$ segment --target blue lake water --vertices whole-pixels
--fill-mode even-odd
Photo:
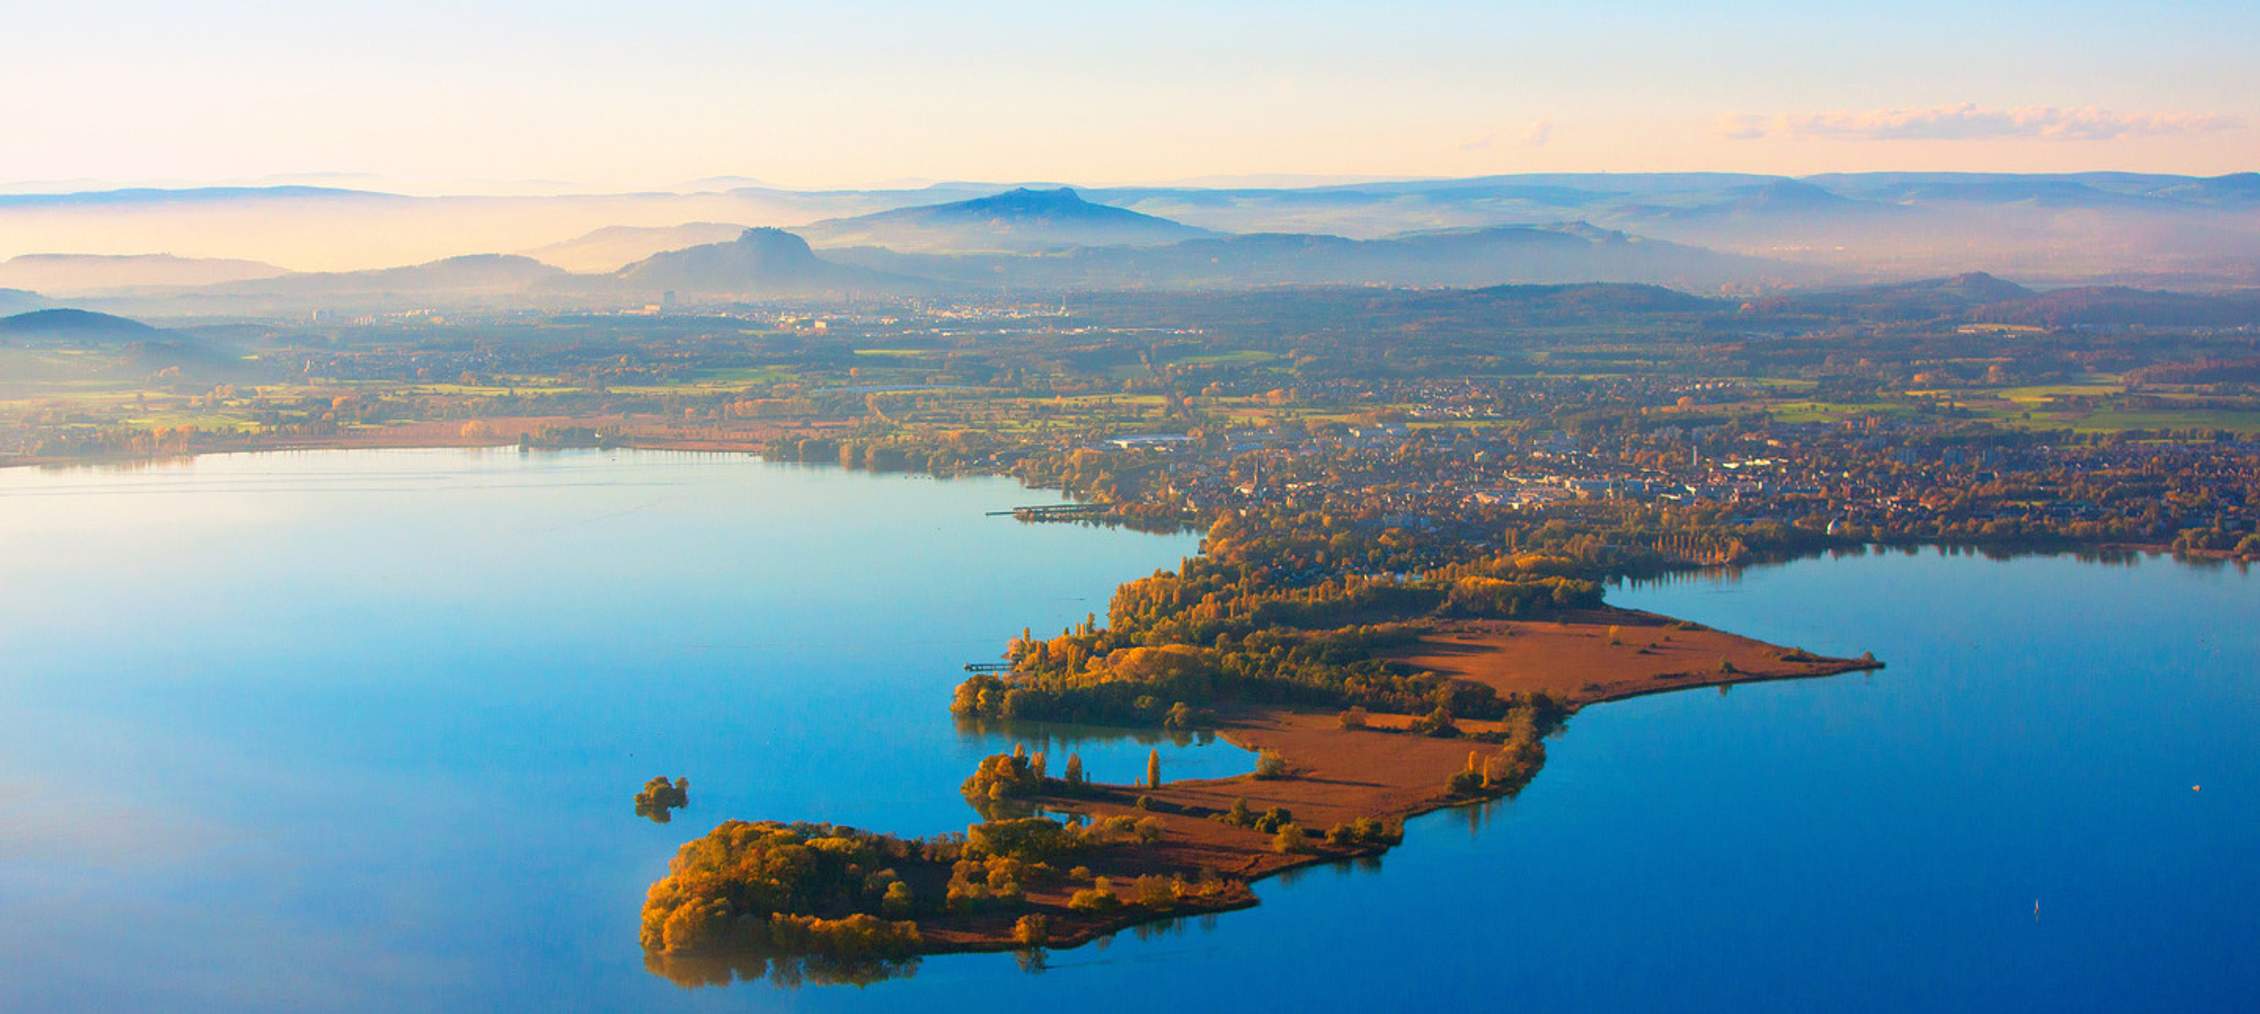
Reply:
[[[143,468],[0,472],[0,1009],[646,1009],[1149,1008],[1171,997],[1245,1009],[1463,1007],[1694,1009],[2248,1009],[2260,990],[2260,584],[2237,568],[1894,553],[1797,563],[1613,590],[1612,599],[1831,654],[1872,650],[1891,667],[1877,674],[1664,695],[1596,707],[1574,718],[1536,782],[1513,803],[1428,815],[1379,864],[1310,870],[1257,886],[1264,905],[1053,954],[1040,975],[999,954],[927,958],[911,978],[863,987],[680,987],[645,971],[635,940],[637,905],[676,845],[729,816],[826,819],[910,834],[961,828],[972,816],[954,790],[976,759],[1013,741],[952,723],[945,704],[962,662],[992,657],[1021,625],[1048,631],[1100,611],[1115,583],[1176,562],[1195,539],[984,518],[983,511],[1051,497],[1003,480],[940,481],[651,452],[536,454],[445,450],[223,456]],[[690,776],[692,806],[666,826],[635,818],[628,798],[655,774]],[[1248,766],[1231,747],[1160,743],[1167,775],[1222,775]],[[1150,743],[1102,735],[1075,744],[1097,771],[1137,769]]]

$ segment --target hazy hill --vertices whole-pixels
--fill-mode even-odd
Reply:
[[[308,272],[189,288],[114,295],[100,300],[105,308],[144,315],[199,314],[299,315],[313,311],[366,313],[419,309],[449,310],[540,306],[536,296],[552,285],[577,276],[521,255],[473,254],[406,266],[351,272]]]
[[[2137,289],[2123,286],[2100,286],[2061,289],[1978,307],[1970,315],[1982,321],[2048,326],[2122,326],[2245,327],[2260,325],[2260,289],[2204,294]]]
[[[734,241],[708,244],[656,254],[621,269],[612,278],[611,289],[655,298],[670,290],[686,297],[770,298],[827,294],[873,294],[917,291],[928,286],[924,282],[862,267],[835,263],[817,256],[802,237],[774,228],[745,229]]]
[[[1655,285],[1618,283],[1589,283],[1565,285],[1507,285],[1473,289],[1444,298],[1460,306],[1480,308],[1497,317],[1544,319],[1578,319],[1687,314],[1714,312],[1722,306],[1722,302]]]
[[[569,240],[524,251],[525,255],[569,271],[585,273],[608,273],[658,253],[699,245],[732,241],[745,231],[746,226],[717,222],[695,222],[669,226],[607,226]]]
[[[962,285],[1041,289],[1202,288],[1332,284],[1440,286],[1483,286],[1509,283],[1648,282],[1708,289],[1730,282],[1786,281],[1812,277],[1812,272],[1797,267],[1597,229],[1581,224],[1541,228],[1516,226],[1434,231],[1372,241],[1313,234],[1260,234],[1196,239],[1160,247],[1087,247],[1040,255],[964,255],[908,254],[870,248],[831,250],[827,256],[881,270],[941,279]]]
[[[509,197],[420,197],[309,187],[128,190],[67,194],[0,195],[0,256],[57,249],[112,253],[165,249],[186,257],[225,257],[338,270],[413,262],[476,251],[542,249],[571,243],[600,227],[672,228],[682,223],[752,222],[802,231],[821,249],[865,244],[909,252],[1032,252],[1079,246],[1165,245],[1208,234],[1301,233],[1375,240],[1417,231],[1585,221],[1638,236],[1850,272],[1878,280],[1982,270],[2056,284],[2119,280],[2205,287],[2260,283],[2260,175],[2190,176],[2130,173],[1847,173],[1798,178],[1728,173],[1547,173],[1451,179],[1361,181],[1320,186],[1121,187],[1076,191],[979,181],[900,189],[793,191],[716,180],[714,191]],[[606,268],[594,254],[572,267]]]
[[[1837,252],[1859,248],[1898,249],[1927,213],[1900,205],[1845,197],[1813,184],[1791,179],[1776,179],[1722,191],[1677,194],[1668,201],[1614,203],[1594,211],[1601,221],[1639,233],[1692,244],[1793,259],[1839,260]]]
[[[322,297],[385,295],[419,296],[439,298],[517,293],[567,276],[568,272],[525,256],[500,254],[472,254],[407,266],[352,272],[306,273],[206,287],[205,292],[214,295]]]
[[[48,301],[36,292],[10,288],[0,288],[0,315],[14,314],[43,308],[48,305]]]
[[[1884,173],[1829,173],[1805,178],[1807,182],[1856,199],[1906,203],[1947,202],[2005,205],[2053,205],[2061,207],[2155,207],[2260,204],[2260,173],[2245,172],[2215,177],[2109,172],[2024,174],[1968,172]]]
[[[805,192],[752,188],[696,193],[640,193],[539,196],[414,196],[312,187],[217,187],[173,190],[139,189],[68,194],[0,195],[0,257],[61,249],[105,253],[131,253],[160,248],[182,256],[245,258],[328,272],[367,270],[482,252],[520,250],[568,241],[598,228],[612,226],[672,226],[690,221],[790,225],[966,196],[963,189]]]
[[[1964,317],[1976,307],[2024,300],[2034,296],[2033,290],[1985,273],[1970,273],[1956,276],[1861,287],[1797,293],[1762,302],[1755,308],[1770,313],[1806,314],[1841,319],[1901,321]]]
[[[1845,197],[1811,183],[1788,179],[1776,179],[1722,193],[1717,200],[1680,208],[1652,208],[1645,206],[1630,207],[1627,212],[1692,222],[1753,219],[1778,220],[1831,221],[1847,218],[1888,217],[1902,210],[1895,205]]]
[[[244,364],[225,342],[203,335],[160,329],[126,317],[74,308],[52,308],[0,318],[0,346],[35,347],[70,350],[73,354],[10,361],[11,376],[0,376],[0,381],[105,377],[141,377],[174,367],[187,377],[239,376]]]
[[[1733,313],[1739,319],[1774,317],[1852,323],[1876,322],[2003,323],[2048,326],[2118,326],[2235,327],[2260,325],[2260,288],[2212,293],[2186,293],[2113,286],[2077,287],[2041,292],[1987,274],[1975,273],[1892,284],[1800,293],[1785,298],[1746,303],[1700,297],[1667,288],[1639,285],[1504,286],[1436,294],[1437,303],[1486,309],[1502,315],[1541,320],[1604,317]]]
[[[133,319],[74,308],[51,308],[0,318],[0,341],[87,348],[121,347],[129,344],[162,339],[168,333]]]
[[[1799,292],[1743,303],[1740,312],[1744,319],[1765,319],[1809,325],[1822,322],[1860,323],[1869,322],[2005,323],[2044,326],[2106,326],[2246,327],[2260,325],[2260,288],[2195,294],[2120,286],[2087,286],[2038,291],[1982,272],[1891,284]]]
[[[144,288],[187,287],[287,275],[286,269],[262,262],[236,259],[179,257],[169,254],[25,254],[0,263],[0,285],[36,290],[51,295],[64,296]]]
[[[1208,231],[1126,209],[1087,201],[1069,187],[1049,190],[1018,188],[1003,193],[944,204],[903,208],[850,218],[817,222],[795,230],[817,246],[876,246],[903,252],[1035,252],[1080,247],[1150,246],[1172,243],[1205,235]]]

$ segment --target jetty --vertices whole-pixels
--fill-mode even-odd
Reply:
[[[1067,503],[1061,504],[1016,506],[1008,510],[986,512],[986,516],[1010,516],[1023,521],[1068,520],[1100,516],[1108,512],[1110,508],[1102,504],[1087,504]]]

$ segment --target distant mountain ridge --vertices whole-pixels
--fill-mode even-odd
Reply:
[[[421,197],[321,187],[226,187],[0,195],[0,255],[58,249],[119,253],[158,248],[189,256],[359,268],[421,262],[474,251],[566,248],[602,227],[660,230],[688,223],[749,223],[794,229],[821,250],[870,245],[905,253],[1054,253],[1071,248],[1164,246],[1197,238],[1289,233],[1373,240],[1426,231],[1581,221],[1632,235],[1870,278],[1930,276],[1979,269],[2056,284],[2133,281],[2204,287],[2260,284],[2260,173],[2208,177],[2133,173],[1838,173],[1802,177],[1696,173],[1542,173],[1448,179],[1362,180],[1314,186],[1157,186],[1088,188],[975,181],[889,189],[801,191],[715,181],[711,191],[506,197]],[[632,247],[562,265],[584,271],[611,269],[666,246],[727,238],[711,233]]]
[[[131,318],[77,308],[47,308],[0,318],[0,346],[15,345],[64,349],[96,355],[78,355],[22,365],[35,375],[92,377],[97,376],[134,377],[171,368],[193,376],[217,376],[242,367],[237,353],[204,336],[158,328]],[[2,376],[0,380],[23,379]]]
[[[612,272],[658,253],[700,245],[735,240],[747,227],[743,225],[715,222],[692,222],[671,226],[607,226],[568,240],[523,251],[525,255],[566,270],[581,273]]]
[[[163,338],[168,333],[131,318],[74,308],[49,308],[0,318],[0,341],[29,342],[77,347],[114,347]]]
[[[772,228],[746,229],[733,241],[700,245],[656,254],[620,269],[609,280],[619,289],[656,296],[664,292],[745,298],[769,298],[831,294],[866,294],[907,293],[931,287],[929,283],[863,267],[835,263],[817,256],[805,239],[793,233]]]
[[[1926,320],[1960,316],[1980,306],[2013,303],[2034,297],[2032,289],[1980,272],[1947,277],[1791,294],[1763,302],[1766,309],[1885,321]]]
[[[391,293],[448,294],[509,293],[566,277],[567,271],[524,256],[504,254],[470,254],[414,265],[354,272],[304,273],[207,287],[207,291],[224,294],[251,295],[345,295]]]
[[[1174,288],[1222,288],[1279,285],[1337,285],[1484,286],[1510,283],[1647,282],[1708,289],[1732,281],[1794,281],[1816,276],[1796,266],[1635,237],[1579,222],[1550,227],[1508,226],[1435,230],[1370,241],[1311,234],[1257,234],[1201,238],[1162,246],[1078,248],[1040,256],[911,254],[873,248],[827,250],[833,259],[891,272],[936,278],[960,284],[1041,289]]]
[[[0,288],[0,316],[22,313],[47,307],[48,301],[38,293],[14,288]]]
[[[1114,206],[1087,201],[1072,188],[1036,189],[1021,187],[998,194],[943,204],[908,207],[849,218],[819,221],[795,230],[817,246],[877,246],[904,252],[971,253],[1032,253],[1082,247],[1129,247],[1161,245],[1211,235],[1208,230]]]
[[[46,253],[20,255],[0,263],[0,286],[18,287],[52,295],[72,295],[131,289],[199,286],[288,275],[287,269],[261,262],[236,259],[179,257],[171,254],[67,254]]]

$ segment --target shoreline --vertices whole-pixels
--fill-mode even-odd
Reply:
[[[1139,925],[1248,908],[1261,903],[1252,885],[1295,869],[1385,854],[1402,840],[1406,821],[1436,811],[1512,797],[1543,771],[1542,742],[1534,759],[1476,790],[1455,791],[1446,784],[1480,755],[1497,750],[1497,722],[1460,721],[1464,734],[1447,737],[1418,734],[1401,726],[1413,716],[1374,714],[1368,727],[1346,728],[1332,710],[1241,704],[1219,713],[1214,732],[1238,748],[1281,757],[1287,770],[1280,777],[1260,778],[1252,771],[1228,777],[1160,782],[1159,786],[1095,782],[1079,787],[1046,778],[1040,791],[1012,800],[1044,814],[1077,816],[1090,822],[1152,822],[1157,831],[1149,841],[1108,843],[1075,860],[1087,878],[1054,873],[1029,880],[1019,906],[1003,911],[949,912],[918,917],[916,955],[1071,949]],[[1549,686],[1578,681],[1563,697],[1567,710],[1657,693],[1737,683],[1817,678],[1883,668],[1876,660],[1818,656],[1642,611],[1607,606],[1568,614],[1473,630],[1466,625],[1438,624],[1432,637],[1497,636],[1500,660],[1518,666],[1530,652],[1560,662],[1546,673]],[[1284,850],[1271,832],[1222,820],[1234,811],[1257,812],[1285,809],[1310,835],[1306,844]],[[1123,889],[1141,877],[1213,884],[1216,889],[1154,906],[1138,904]],[[1070,900],[1101,878],[1125,893],[1123,903],[1103,911],[1077,910]],[[1360,820],[1379,821],[1387,839],[1332,842],[1320,832]],[[1683,672],[1678,655],[1736,659],[1733,672]],[[1035,948],[1014,933],[1018,916],[1042,915],[1049,931]],[[1493,672],[1472,666],[1463,679],[1492,683]],[[708,955],[655,953],[661,963]]]
[[[1219,897],[1156,911],[1126,906],[1103,917],[1068,911],[1064,892],[1031,890],[1037,910],[1053,920],[1046,950],[1077,947],[1128,928],[1191,916],[1233,911],[1261,904],[1249,885],[1293,870],[1386,853],[1393,845],[1342,847],[1317,845],[1307,852],[1284,854],[1271,851],[1260,836],[1210,820],[1234,792],[1293,809],[1299,821],[1312,814],[1347,815],[1342,805],[1324,801],[1292,807],[1299,794],[1279,790],[1306,775],[1301,751],[1288,754],[1295,776],[1266,782],[1247,774],[1221,779],[1165,783],[1142,792],[1126,785],[1094,785],[1086,796],[1038,796],[1033,801],[1055,810],[1092,816],[1162,816],[1171,826],[1171,836],[1152,848],[1188,859],[1174,864],[1177,870],[1222,869],[1205,860],[1238,858],[1228,875],[1238,889]],[[141,455],[9,460],[0,467],[100,467],[224,454],[326,450],[514,448],[491,437],[436,440],[430,432],[411,434],[394,431],[369,439],[302,438],[157,456]],[[1816,657],[1786,671],[1687,672],[1674,681],[1614,686],[1589,695],[1572,695],[1567,703],[1573,714],[1591,705],[1688,689],[1825,677],[1883,668],[1873,660]],[[1493,794],[1451,796],[1438,789],[1458,763],[1428,747],[1406,751],[1429,755],[1416,766],[1431,779],[1377,783],[1380,789],[1416,795],[1356,816],[1378,817],[1401,831],[1405,821],[1434,812],[1510,796],[1521,787]],[[928,938],[917,954],[1008,952],[1030,949],[1012,938],[1010,921],[984,915],[956,928],[948,917],[920,927]],[[1236,746],[1255,751],[1310,737],[1313,713],[1272,710],[1237,713],[1215,730]],[[1873,542],[1862,546],[1884,549],[1923,545],[1984,549],[1991,546],[2045,555],[2120,551],[2235,562],[2247,559],[2221,551],[2175,551],[2166,546],[2027,540],[2019,544]],[[604,444],[601,448],[728,454],[764,454],[769,441],[756,437],[658,436],[643,434]],[[1465,755],[1466,739],[1430,739],[1403,732],[1370,730],[1350,735],[1439,744],[1450,754]],[[1179,807],[1175,813],[1143,810],[1134,805],[1140,795]],[[1624,619],[1675,622],[1657,614],[1606,607]],[[1125,875],[1156,868],[1151,862],[1129,864]]]
[[[497,420],[448,420],[388,427],[364,436],[293,437],[272,441],[247,441],[239,446],[209,447],[164,454],[146,453],[49,457],[22,455],[0,458],[0,469],[126,466],[196,458],[208,455],[325,450],[499,449],[520,447],[515,442],[497,442],[497,436],[462,437],[459,432],[463,423],[480,421],[582,426],[631,423],[635,416],[600,417],[514,417]],[[2040,539],[2029,537],[2004,541],[1872,540],[1721,564],[1686,564],[1643,573],[1640,577],[1776,564],[1844,549],[1896,549],[1930,547],[2040,555],[2087,553],[2132,553],[2234,563],[2260,562],[2260,555],[2240,555],[2232,550],[2180,549],[2164,543],[2084,542],[2068,538]],[[759,455],[770,462],[787,460],[767,456],[773,441],[785,435],[813,436],[841,428],[845,423],[816,421],[745,430],[729,436],[686,433],[628,433],[606,443],[531,447],[535,450],[617,449]],[[875,470],[841,465],[849,470],[888,474],[934,474],[920,470]],[[799,462],[824,466],[830,462]]]

